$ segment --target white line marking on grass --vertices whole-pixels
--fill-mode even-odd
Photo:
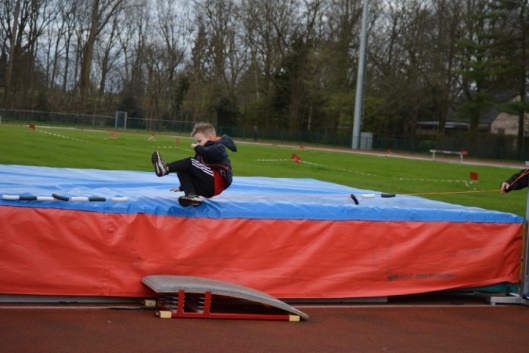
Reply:
[[[459,183],[464,183],[468,188],[470,184],[478,183],[473,181],[453,179],[433,179],[415,178],[393,177],[388,177],[400,181],[409,181],[432,182],[436,182]],[[316,163],[300,160],[296,163],[302,163],[315,166],[326,168],[337,171],[351,173],[373,177],[381,177],[380,175],[342,168],[335,168],[323,165],[323,164]],[[254,159],[254,161],[263,162],[288,162],[295,161],[292,159]]]
[[[46,131],[41,130],[37,130],[38,132],[56,137],[72,140],[76,141],[89,143],[90,141],[80,139],[67,136],[59,134],[53,133]]]

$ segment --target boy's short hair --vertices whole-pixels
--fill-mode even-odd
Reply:
[[[215,129],[213,125],[209,123],[200,122],[195,124],[191,134],[191,136],[193,136],[197,133],[201,133],[206,137],[211,135],[211,136],[215,137],[216,133]]]

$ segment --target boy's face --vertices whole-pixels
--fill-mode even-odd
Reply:
[[[203,146],[207,143],[206,142],[214,138],[212,137],[214,136],[210,136],[206,137],[203,133],[199,132],[197,132],[194,136],[195,141],[199,144]]]

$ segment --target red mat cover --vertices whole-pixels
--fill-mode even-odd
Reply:
[[[140,297],[150,294],[141,281],[144,276],[160,274],[210,278],[251,287],[279,298],[351,298],[410,294],[450,289],[519,282],[522,241],[523,218],[509,214],[432,202],[429,216],[422,216],[421,209],[404,207],[406,202],[390,204],[390,200],[362,200],[359,206],[346,199],[329,203],[323,200],[269,201],[263,205],[250,197],[243,200],[245,182],[265,185],[263,180],[239,179],[233,191],[207,201],[198,208],[183,208],[177,204],[177,195],[162,200],[134,198],[127,202],[105,202],[23,201],[3,200],[0,204],[0,294],[19,294]],[[315,206],[322,208],[321,212],[303,214],[301,210]],[[325,211],[334,208],[337,203],[336,219],[329,219]],[[330,186],[316,181],[309,182],[316,189]],[[92,186],[94,194],[100,194],[102,189]],[[267,210],[273,210],[275,216],[266,215]],[[336,185],[336,190],[351,189]],[[40,189],[31,193],[36,194],[45,192]],[[231,216],[238,209],[240,216]],[[91,177],[96,184],[100,178]],[[108,186],[108,180],[99,181]]]

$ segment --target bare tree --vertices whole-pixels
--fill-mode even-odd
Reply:
[[[143,47],[141,53],[143,60],[142,69],[145,73],[144,87],[145,97],[144,103],[146,109],[147,117],[150,125],[153,120],[162,118],[168,120],[174,120],[177,116],[182,100],[179,84],[185,65],[184,59],[191,42],[190,38],[193,32],[188,12],[189,8],[180,3],[176,6],[174,2],[167,0],[157,2],[157,8],[155,20],[156,26],[146,26],[143,31],[144,38],[150,39]]]
[[[367,130],[382,135],[399,134],[404,133],[404,114],[408,113],[406,105],[408,100],[406,84],[409,80],[408,75],[413,74],[410,62],[409,53],[411,49],[410,45],[405,43],[407,37],[402,33],[410,32],[409,23],[411,16],[408,0],[398,0],[385,4],[378,9],[380,14],[375,24],[375,28],[369,37],[368,56],[368,73],[369,81],[367,89],[368,93],[367,99],[373,99],[374,113],[366,117],[365,123]]]
[[[447,0],[436,0],[432,2],[432,14],[431,19],[433,27],[430,32],[425,33],[426,40],[430,47],[426,59],[428,64],[425,70],[421,72],[429,88],[430,99],[433,104],[433,112],[438,115],[438,119],[439,123],[437,137],[439,141],[443,141],[445,134],[445,129],[449,111],[454,104],[461,91],[459,84],[459,80],[460,76],[457,68],[460,66],[459,44],[463,35],[462,20],[463,8],[461,3]],[[433,120],[436,120],[434,115]]]
[[[91,83],[90,77],[93,61],[94,47],[95,43],[102,31],[109,22],[122,8],[122,6],[126,0],[93,0],[90,8],[88,8],[89,12],[87,28],[86,39],[81,40],[81,51],[82,55],[81,59],[79,83],[81,104],[81,110],[84,110],[88,93]]]
[[[258,0],[246,0],[241,3],[246,35],[246,42],[249,49],[253,70],[260,70],[259,74],[255,73],[256,92],[262,92],[264,102],[261,106],[265,111],[263,115],[264,125],[278,128],[289,125],[289,117],[297,117],[297,112],[293,111],[291,116],[288,107],[292,99],[298,96],[285,85],[286,61],[294,59],[295,53],[292,46],[304,42],[303,35],[304,31],[311,30],[307,25],[311,26],[315,23],[311,19],[311,14],[302,7],[307,4],[292,0]],[[294,103],[291,108],[299,106]],[[307,23],[302,21],[308,19]],[[319,0],[315,4],[320,4]],[[263,76],[263,80],[258,79]],[[263,82],[258,87],[259,82]]]
[[[3,31],[6,35],[7,42],[9,43],[9,51],[6,70],[5,79],[4,104],[9,107],[9,102],[10,94],[12,94],[12,84],[13,66],[16,58],[15,55],[17,44],[17,37],[19,37],[19,19],[21,7],[21,0],[16,0],[14,2],[8,0],[4,2],[4,9],[3,13],[5,17],[5,21],[2,21]]]
[[[172,0],[167,0],[167,2],[158,2],[158,18],[157,37],[159,37],[159,45],[162,51],[162,56],[158,59],[162,62],[160,66],[163,84],[159,89],[164,89],[160,94],[165,98],[165,114],[171,119],[176,118],[183,100],[186,90],[181,91],[181,83],[187,79],[180,77],[185,67],[185,59],[192,42],[193,28],[189,12],[190,10],[185,4],[181,3],[177,7]]]
[[[236,85],[247,64],[247,52],[243,45],[244,36],[240,29],[240,8],[234,0],[205,0],[203,1],[195,1],[195,10],[199,31],[195,42],[194,57],[200,61],[201,69],[206,71],[202,78],[207,78],[210,82],[201,82],[201,87],[194,88],[203,90],[209,87],[208,92],[212,117],[220,120],[220,124],[233,124],[238,114],[238,108],[236,100]]]
[[[146,30],[151,19],[149,11],[149,0],[137,0],[129,6],[125,8],[122,14],[124,19],[123,24],[123,30],[119,32],[119,42],[121,50],[123,53],[123,61],[120,69],[121,73],[121,78],[123,82],[123,90],[128,93],[132,92],[139,93],[141,82],[143,78],[141,60],[142,62],[141,54],[147,41]]]
[[[62,94],[65,96],[71,96],[71,92],[76,84],[76,75],[74,74],[74,79],[70,79],[70,67],[74,66],[74,72],[77,73],[77,65],[70,65],[73,49],[73,42],[75,38],[77,25],[79,21],[78,18],[80,14],[78,9],[80,0],[66,0],[64,7],[61,7],[61,17],[60,34],[63,34],[62,38],[57,37],[57,50],[56,55],[61,55],[57,58],[63,63],[62,72]],[[58,73],[59,67],[59,62],[56,62],[54,66],[54,72]],[[59,43],[62,43],[64,49],[59,51]]]
[[[288,51],[290,37],[293,32],[293,28],[295,25],[295,13],[297,9],[297,3],[293,0],[284,0],[280,1],[270,0],[243,0],[242,5],[244,16],[244,21],[247,38],[247,44],[252,53],[252,56],[261,69],[263,74],[267,80],[267,85],[261,89],[265,94],[269,94],[269,91],[274,81],[274,76],[280,68],[282,60]]]
[[[355,0],[335,0],[323,2],[325,6],[321,12],[320,26],[321,26],[319,37],[314,49],[313,60],[318,61],[315,82],[315,89],[320,90],[323,101],[324,119],[321,124],[327,133],[334,135],[339,131],[337,126],[351,126],[353,117],[353,101],[356,79],[356,68],[359,56],[359,40],[360,20],[362,11],[360,2]],[[371,14],[375,15],[374,2],[370,2],[371,8]]]
[[[461,117],[469,118],[470,124],[467,138],[467,142],[471,145],[475,144],[478,136],[481,113],[491,108],[494,104],[492,94],[495,89],[490,79],[494,79],[495,72],[499,67],[498,62],[495,58],[495,39],[490,34],[497,29],[498,24],[493,16],[487,0],[467,0],[463,22],[465,37],[460,41],[462,61],[460,69],[461,87],[465,101],[460,106],[457,113]]]
[[[38,41],[47,25],[55,18],[56,8],[49,5],[52,0],[37,0],[19,1],[10,0],[3,2],[0,8],[0,24],[4,39],[4,45],[2,51],[7,60],[5,72],[4,104],[7,106],[21,102],[25,105],[31,106],[33,99],[35,76],[39,68],[37,59],[38,55]],[[17,98],[18,102],[13,101]]]

